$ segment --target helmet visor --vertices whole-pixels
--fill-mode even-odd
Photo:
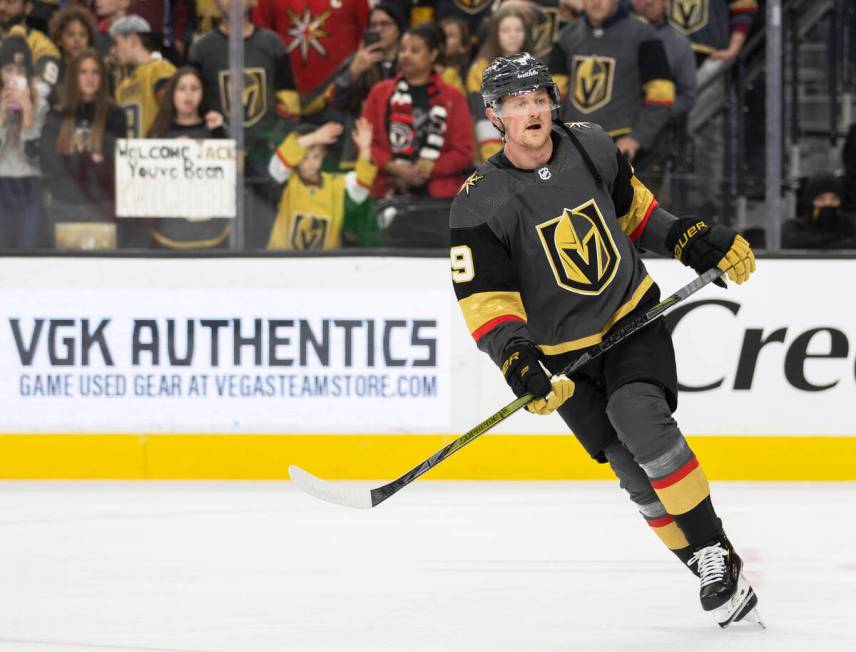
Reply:
[[[494,111],[498,117],[528,116],[555,110],[559,108],[545,87],[528,90],[505,96],[496,105]]]

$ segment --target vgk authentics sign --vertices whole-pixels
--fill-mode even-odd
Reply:
[[[162,290],[156,291],[3,291],[4,314],[0,330],[0,397],[4,403],[4,431],[217,432],[377,432],[444,428],[449,422],[448,301],[447,292],[343,291],[231,290],[228,295],[212,290]]]
[[[176,217],[201,219],[214,217],[231,218],[235,216],[236,157],[234,140],[144,139],[118,140],[115,161],[117,200],[117,216],[122,217]]]

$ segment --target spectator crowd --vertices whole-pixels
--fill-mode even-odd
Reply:
[[[232,219],[116,218],[115,141],[126,138],[228,138],[231,129],[229,40],[243,38],[243,150],[241,154],[246,212],[242,237],[247,248],[312,250],[381,243],[381,207],[451,199],[478,164],[502,150],[501,134],[485,116],[480,93],[481,73],[496,57],[531,52],[546,62],[562,94],[559,119],[600,123],[653,192],[696,201],[687,207],[716,220],[715,194],[722,186],[723,146],[713,118],[709,127],[690,134],[687,130],[709,93],[722,93],[721,86],[708,84],[697,98],[697,80],[738,56],[759,11],[756,0],[267,0],[243,0],[241,35],[231,33],[229,15],[234,0],[0,0],[0,249],[92,249],[129,248],[204,249],[229,247]],[[810,185],[808,219],[787,227],[788,239],[827,242],[817,229],[853,232],[839,207],[848,200],[839,181],[823,177]],[[681,143],[694,144],[696,182],[674,190],[674,179]]]

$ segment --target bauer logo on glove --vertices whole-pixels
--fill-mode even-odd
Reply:
[[[666,239],[667,244],[674,253],[674,257],[701,274],[718,267],[732,281],[742,285],[756,269],[754,254],[745,239],[732,229],[724,226],[715,224],[711,226],[704,221],[696,218],[679,218],[672,226]],[[719,279],[715,283],[725,288],[725,282]]]

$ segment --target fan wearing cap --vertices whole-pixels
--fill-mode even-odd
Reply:
[[[110,26],[110,34],[113,44],[112,53],[121,66],[129,66],[134,69],[129,76],[120,82],[115,92],[115,100],[126,112],[129,138],[140,138],[146,135],[156,116],[160,100],[167,83],[176,70],[175,66],[161,57],[154,49],[154,44],[151,37],[151,28],[146,20],[136,15],[129,15],[118,20]]]
[[[0,40],[5,39],[14,26],[19,26],[25,30],[25,37],[31,52],[35,73],[39,80],[37,88],[42,95],[47,97],[51,90],[58,82],[60,54],[57,48],[45,33],[25,25],[26,20],[33,8],[33,3],[28,0],[0,0]]]
[[[486,117],[504,137],[504,149],[487,160],[465,181],[453,202],[450,214],[452,279],[461,312],[478,347],[492,358],[516,396],[535,395],[526,408],[539,415],[557,412],[594,460],[609,464],[649,524],[673,553],[703,577],[700,596],[704,610],[718,610],[729,604],[728,613],[716,611],[721,625],[743,617],[752,607],[736,554],[727,542],[710,498],[707,479],[672,416],[677,404],[677,374],[671,336],[661,319],[632,335],[568,378],[561,373],[585,352],[660,302],[659,289],[640,258],[638,246],[672,256],[701,273],[716,267],[737,283],[745,282],[754,270],[754,257],[746,241],[730,229],[693,218],[677,218],[661,208],[608,135],[597,124],[552,122],[560,93],[546,66],[528,53],[496,59],[484,72],[481,88]],[[715,565],[729,581],[704,583],[704,575]],[[739,594],[739,609],[729,607]],[[722,564],[723,554],[730,559],[727,570]]]
[[[33,248],[45,245],[46,226],[42,205],[41,174],[38,166],[37,145],[47,111],[47,101],[36,91],[32,58],[23,27],[15,26],[0,46],[0,196],[3,200],[0,204],[0,248]]]

